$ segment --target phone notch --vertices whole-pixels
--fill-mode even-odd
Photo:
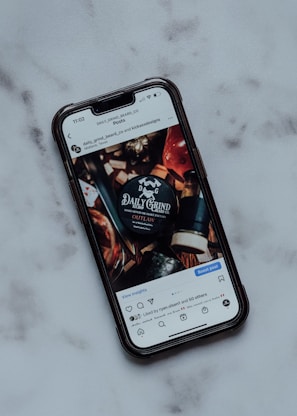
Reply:
[[[111,96],[107,98],[101,99],[102,100],[96,102],[91,105],[93,113],[97,115],[113,110],[130,105],[132,105],[135,101],[135,94],[131,91],[129,92],[121,92]]]

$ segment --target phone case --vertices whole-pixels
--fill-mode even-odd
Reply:
[[[183,106],[179,90],[171,81],[160,78],[154,78],[81,102],[65,106],[56,113],[52,123],[52,132],[59,149],[67,174],[71,191],[76,204],[82,222],[85,228],[111,307],[116,323],[117,330],[123,347],[131,354],[138,357],[147,357],[159,352],[194,340],[237,328],[245,321],[249,310],[248,299],[238,274],[207,179],[205,168],[191,132]],[[112,274],[108,275],[106,267],[108,254],[103,253],[94,234],[94,223],[101,230],[106,226],[96,211],[87,206],[85,184],[80,181],[73,165],[71,156],[68,149],[62,129],[63,122],[68,115],[78,113],[84,109],[91,108],[108,113],[109,109],[108,103],[117,101],[124,107],[124,101],[129,95],[137,91],[143,91],[156,86],[164,88],[169,94],[172,100],[183,134],[186,138],[189,151],[207,207],[215,233],[226,263],[239,304],[239,312],[235,319],[200,331],[194,332],[148,347],[140,348],[133,343],[127,329],[115,292],[116,283],[112,282]],[[124,245],[126,251],[132,253],[135,248],[131,242],[131,216],[124,211],[122,207],[118,207],[114,195],[110,190],[108,173],[123,166],[122,161],[110,159],[104,166],[99,163],[95,165],[92,153],[85,156],[84,160],[88,165],[89,172],[98,184],[100,195],[105,205],[105,209]],[[195,234],[183,234],[189,209],[193,209],[193,205],[189,206],[190,200],[179,200],[175,210],[180,212],[184,209],[185,215],[180,214],[180,232],[175,232],[172,237],[171,245],[180,247],[185,244],[189,247],[195,247],[205,242]],[[162,269],[162,259],[168,259],[167,253],[156,253],[150,251],[145,255],[150,256],[147,264],[156,265]],[[155,181],[162,184],[162,165],[157,165],[156,170],[149,178],[152,186],[156,186]],[[135,152],[135,143],[130,144],[125,147],[126,154],[130,157],[129,161],[133,164],[139,155]],[[116,178],[118,184],[125,183],[128,177],[123,168]],[[145,235],[151,233],[152,227],[148,231],[144,231],[144,239],[148,246],[140,248],[140,252],[153,243]],[[141,177],[144,192],[148,192],[147,177],[139,175],[137,185]],[[170,194],[170,190],[165,183],[163,191],[168,193],[165,198],[170,201],[175,198]],[[127,202],[127,185],[125,185],[126,192],[120,194],[123,207]],[[131,190],[135,186],[132,173],[129,179],[129,186]],[[178,271],[178,265],[172,261],[170,266],[174,271]],[[191,173],[182,180],[192,183]],[[92,188],[88,186],[88,198],[92,199]],[[109,150],[113,155],[117,150],[117,145]],[[174,175],[179,175],[173,161]],[[115,281],[118,270],[113,270]],[[110,254],[109,263],[115,261]],[[140,273],[151,273],[143,270],[139,268]],[[156,227],[161,227],[163,223],[157,223]],[[140,144],[145,149],[145,141]],[[132,232],[140,232],[132,227]],[[145,158],[147,152],[140,156]],[[169,143],[171,138],[166,135]],[[200,200],[200,211],[202,204]]]

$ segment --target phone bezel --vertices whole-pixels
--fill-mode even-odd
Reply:
[[[62,107],[53,118],[52,127],[53,136],[58,146],[78,209],[88,237],[115,320],[118,333],[124,349],[134,356],[139,357],[148,357],[160,352],[194,340],[200,339],[232,329],[236,329],[246,320],[249,310],[248,298],[239,276],[210,188],[208,182],[205,168],[191,131],[182,103],[182,99],[179,91],[175,84],[165,78],[149,78],[142,82],[74,104]],[[154,87],[163,87],[170,95],[181,127],[189,146],[195,168],[197,172],[203,194],[207,201],[209,212],[214,221],[216,234],[222,249],[226,263],[240,307],[237,316],[232,320],[192,333],[146,348],[140,348],[134,345],[129,336],[118,302],[107,275],[100,249],[96,241],[82,192],[72,166],[71,159],[62,130],[63,121],[70,115],[90,108],[92,109],[100,103],[115,101],[120,97],[127,96]],[[97,114],[112,111],[116,108],[122,108],[132,104],[123,101],[120,105],[111,109],[105,108]]]

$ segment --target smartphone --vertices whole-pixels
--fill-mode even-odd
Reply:
[[[245,320],[248,314],[248,300],[236,268],[209,186],[205,169],[187,120],[179,90],[171,81],[160,78],[153,78],[113,92],[61,108],[54,117],[52,125],[53,136],[58,145],[68,177],[70,188],[88,237],[114,316],[121,343],[128,352],[137,357],[147,357],[159,352],[185,343],[239,327]]]

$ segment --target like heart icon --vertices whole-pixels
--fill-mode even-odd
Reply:
[[[125,308],[127,312],[131,312],[132,310],[132,306],[128,306]]]

